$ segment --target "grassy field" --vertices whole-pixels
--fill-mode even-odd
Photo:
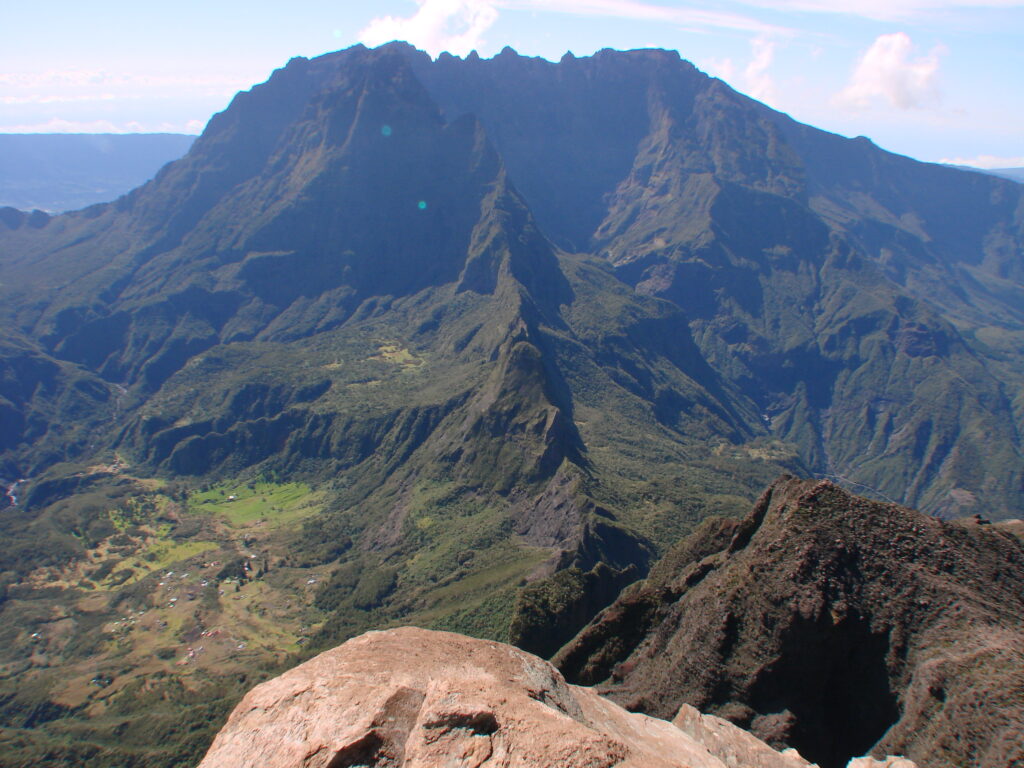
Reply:
[[[422,360],[416,357],[407,349],[396,343],[386,343],[378,346],[378,354],[372,356],[367,359],[374,360],[379,360],[396,364],[403,366],[418,366],[422,364]]]
[[[204,492],[194,494],[190,497],[188,507],[192,513],[221,516],[234,528],[250,526],[260,523],[270,528],[284,527],[319,511],[323,498],[323,494],[312,490],[307,484],[297,482],[278,484],[267,482],[257,482],[252,484],[234,485],[226,484],[216,486]]]

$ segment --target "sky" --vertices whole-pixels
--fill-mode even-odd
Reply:
[[[625,49],[651,47],[670,49],[744,93],[809,124],[847,136],[866,135],[883,148],[919,159],[989,167],[1024,167],[1024,0],[719,0],[377,0],[373,2],[306,0],[297,3],[227,0],[89,0],[40,1],[7,4],[0,16],[0,132],[200,132],[211,116],[226,107],[235,93],[262,81],[294,56],[312,57],[360,43],[372,46],[402,38],[435,56],[444,50],[463,57],[473,50],[488,58],[509,45],[521,54],[557,60],[567,51],[583,57],[603,48]]]

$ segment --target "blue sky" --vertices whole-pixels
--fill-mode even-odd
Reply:
[[[886,149],[930,161],[954,161],[990,167],[1024,165],[1024,0],[747,0],[731,2],[636,0],[382,0],[372,3],[314,0],[299,3],[177,0],[174,4],[118,0],[39,2],[7,4],[0,23],[0,132],[67,132],[200,131],[212,114],[224,108],[234,93],[261,81],[294,55],[314,56],[360,42],[376,44],[400,37],[435,55],[444,49],[461,56],[474,49],[489,57],[509,44],[522,54],[558,59],[568,50],[581,57],[602,48],[660,47],[677,50],[700,68],[797,119],[847,136],[866,135]]]

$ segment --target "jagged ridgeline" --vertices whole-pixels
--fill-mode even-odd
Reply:
[[[59,747],[68,761],[121,752],[142,763],[194,758],[212,731],[182,726],[180,707],[199,689],[229,707],[241,675],[290,653],[399,621],[511,640],[542,654],[553,653],[669,546],[710,514],[738,515],[781,470],[827,475],[855,489],[948,516],[980,511],[993,518],[1016,517],[1023,510],[1020,432],[1024,424],[1024,188],[1011,181],[917,162],[794,123],[663,51],[613,52],[553,63],[505,52],[491,60],[438,58],[393,43],[293,61],[215,116],[186,156],[119,201],[56,217],[0,209],[0,473],[10,490],[0,514],[7,670],[2,709],[26,756]],[[160,751],[139,745],[155,727],[169,732]]]
[[[601,692],[631,710],[671,718],[683,702],[722,716],[771,743],[793,747],[821,768],[842,768],[856,755],[904,755],[929,768],[1002,768],[1024,760],[1024,551],[1021,520],[993,523],[975,517],[945,522],[909,509],[854,496],[825,481],[782,478],[767,489],[744,520],[711,517],[654,565],[646,581],[632,585],[553,659],[572,683],[599,684]]]

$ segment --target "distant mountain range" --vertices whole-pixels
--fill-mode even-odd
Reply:
[[[989,171],[990,173],[1024,183],[1024,168],[1004,168],[1000,169],[993,169]]]
[[[979,172],[1024,183],[1024,168],[983,169],[970,166],[958,165],[947,165],[949,167],[972,172]]]
[[[678,540],[711,514],[739,515],[782,472],[827,478],[862,493],[947,518],[980,513],[997,520],[1024,514],[1024,187],[1003,178],[914,161],[794,122],[664,51],[603,52],[553,63],[504,51],[493,59],[431,57],[398,43],[293,60],[217,114],[184,156],[117,201],[58,216],[0,208],[0,473],[12,488],[0,513],[8,633],[0,641],[16,659],[60,659],[58,676],[29,665],[0,685],[8,724],[37,711],[76,718],[88,742],[131,752],[120,717],[158,719],[180,740],[165,748],[168,765],[194,755],[212,717],[182,727],[176,682],[185,673],[220,706],[238,691],[242,672],[391,623],[413,623],[510,641],[550,656]],[[18,732],[43,754],[64,737],[48,727]],[[142,714],[128,694],[143,681],[157,707]],[[68,619],[58,631],[39,617]]]
[[[38,209],[52,213],[80,209],[94,204],[109,202],[150,180],[163,165],[184,155],[196,137],[178,134],[0,134],[0,207],[8,206],[27,211]]]

